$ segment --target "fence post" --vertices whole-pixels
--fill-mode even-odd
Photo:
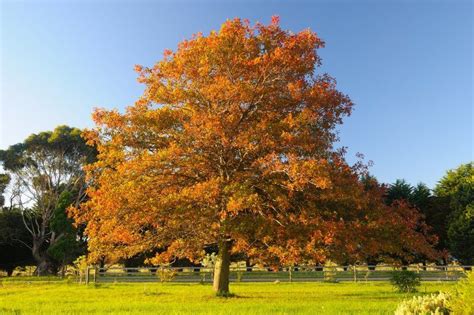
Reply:
[[[94,275],[93,280],[94,284],[95,284],[97,280],[97,276],[98,270],[97,266],[94,266]]]
[[[292,280],[292,268],[290,265],[288,269],[289,273],[289,281],[291,284]]]
[[[354,278],[354,282],[357,282],[357,272],[356,265],[353,265],[353,270]]]

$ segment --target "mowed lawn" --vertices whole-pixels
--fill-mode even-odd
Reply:
[[[85,285],[61,283],[49,283],[6,281],[0,284],[0,314],[204,314],[370,314],[393,314],[399,301],[411,295],[396,293],[389,283],[277,283],[231,283],[231,290],[236,296],[231,298],[219,298],[214,296],[210,285],[167,283],[136,283],[130,284],[120,283]],[[427,282],[422,284],[418,294],[431,293],[451,288],[452,283],[441,283]]]

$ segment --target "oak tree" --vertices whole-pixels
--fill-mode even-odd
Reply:
[[[99,153],[97,162],[87,167],[88,178],[92,184],[88,189],[89,202],[70,210],[78,223],[85,222],[91,261],[105,259],[110,262],[154,249],[161,249],[150,262],[154,264],[167,263],[178,257],[199,261],[205,246],[218,245],[218,257],[215,265],[214,290],[225,295],[229,288],[229,268],[231,253],[245,253],[251,261],[274,266],[321,262],[327,260],[355,262],[375,253],[398,253],[410,256],[417,251],[431,251],[430,242],[415,230],[422,224],[418,212],[404,205],[390,206],[383,204],[383,193],[377,185],[366,185],[359,180],[363,172],[359,164],[350,167],[345,161],[343,151],[334,149],[333,144],[337,139],[336,126],[351,112],[352,101],[336,89],[336,81],[327,74],[317,73],[321,60],[316,51],[325,43],[310,29],[295,33],[280,29],[278,18],[274,17],[269,25],[257,24],[253,26],[239,19],[230,20],[207,36],[198,34],[180,43],[176,51],[166,50],[163,59],[150,68],[138,66],[139,80],[147,86],[143,96],[122,114],[115,110],[97,109],[93,116],[97,127],[85,133],[90,143],[97,146]]]

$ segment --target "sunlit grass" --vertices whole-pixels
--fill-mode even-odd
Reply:
[[[214,296],[210,285],[167,283],[102,284],[85,286],[85,285],[52,282],[48,283],[5,281],[0,285],[0,314],[227,314],[393,314],[398,302],[410,295],[397,293],[388,283],[277,283],[232,283],[231,290],[236,296],[231,298],[219,298]],[[431,283],[422,283],[419,294],[429,293],[448,289],[453,283]]]

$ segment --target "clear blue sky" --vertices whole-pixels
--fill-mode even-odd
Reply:
[[[149,66],[160,59],[165,48],[174,49],[180,41],[199,31],[207,33],[229,18],[240,17],[268,23],[272,15],[280,15],[282,27],[296,32],[309,27],[326,41],[326,48],[320,50],[324,65],[321,70],[335,76],[341,90],[350,95],[356,105],[355,110],[340,129],[341,145],[349,147],[348,160],[354,161],[355,152],[360,152],[375,163],[371,170],[381,181],[391,182],[400,177],[414,183],[422,181],[432,187],[446,170],[473,159],[473,6],[471,1],[305,1],[74,1],[14,1],[2,0],[1,5],[1,135],[0,148],[19,142],[31,133],[51,129],[60,124],[82,127],[91,126],[90,115],[93,107],[120,108],[133,104],[144,88],[137,83],[133,65],[140,64]]]

